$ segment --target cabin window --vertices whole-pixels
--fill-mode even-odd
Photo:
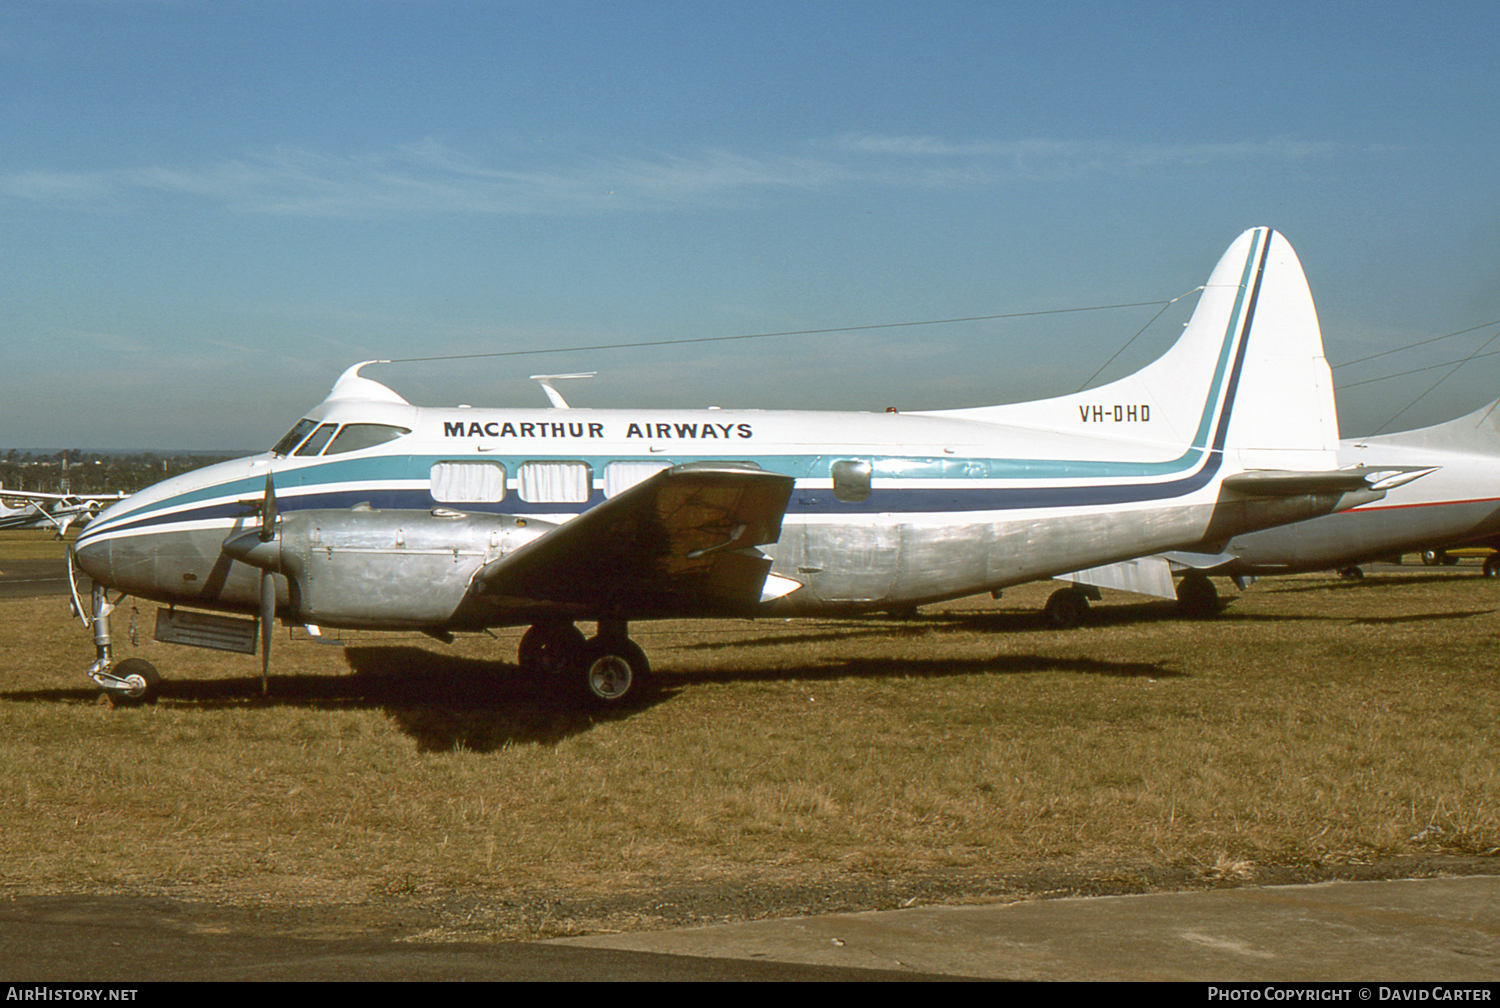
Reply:
[[[503,463],[484,461],[443,461],[432,464],[430,471],[431,495],[435,501],[450,503],[498,502],[505,498],[507,472]]]
[[[868,460],[840,460],[832,463],[831,472],[835,497],[840,501],[851,502],[865,501],[870,495],[871,489],[872,466]]]
[[[352,423],[344,426],[325,451],[324,455],[333,455],[355,451],[385,443],[410,433],[410,429],[391,425],[363,423]]]
[[[645,460],[635,461],[628,460],[609,462],[604,468],[604,494],[606,498],[611,498],[654,475],[658,472],[672,467],[673,463],[666,460]]]
[[[297,449],[295,456],[310,456],[317,455],[332,436],[338,425],[331,423],[320,425],[312,436]]]
[[[307,435],[317,425],[317,421],[310,419],[302,419],[281,439],[274,446],[271,450],[273,454],[284,456],[290,453]]]
[[[592,490],[592,473],[589,464],[581,461],[529,461],[522,464],[518,471],[517,491],[523,500],[536,503],[585,502],[590,498]]]

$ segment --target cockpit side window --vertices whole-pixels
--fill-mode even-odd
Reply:
[[[295,456],[310,456],[317,455],[332,436],[338,425],[333,423],[322,424],[296,451]]]
[[[290,453],[307,435],[318,423],[313,419],[302,419],[281,439],[274,446],[271,450],[273,454],[284,456]]]
[[[352,423],[344,426],[325,451],[324,455],[332,455],[355,451],[388,442],[410,433],[410,429],[392,425],[365,423]]]

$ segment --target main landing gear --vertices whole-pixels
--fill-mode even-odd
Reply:
[[[1089,596],[1085,591],[1077,587],[1066,587],[1054,591],[1048,599],[1043,610],[1044,618],[1048,627],[1059,630],[1075,628],[1087,619],[1089,608]]]
[[[531,625],[521,640],[518,658],[522,670],[554,681],[575,701],[594,708],[619,707],[641,692],[650,676],[649,663],[643,650],[628,637],[626,620],[600,620],[595,637],[587,638],[570,622],[550,621]]]
[[[1178,613],[1185,618],[1207,618],[1217,615],[1222,607],[1216,588],[1207,576],[1197,571],[1191,571],[1181,578],[1176,588]]]
[[[1089,599],[1099,600],[1100,594],[1096,587],[1081,584],[1057,589],[1047,600],[1043,614],[1047,625],[1054,629],[1071,629],[1087,621],[1089,613]],[[1176,586],[1177,612],[1180,617],[1194,619],[1214,617],[1222,610],[1222,602],[1212,581],[1200,571],[1191,571],[1180,578]]]

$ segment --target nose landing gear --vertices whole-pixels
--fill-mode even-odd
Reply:
[[[97,583],[93,586],[91,620],[96,648],[96,660],[87,671],[89,678],[102,688],[105,696],[113,707],[127,707],[155,703],[159,694],[162,677],[150,662],[137,658],[126,659],[117,664],[113,664],[110,616],[119,600],[114,603],[108,601],[106,590]]]
[[[111,705],[115,707],[128,707],[156,703],[160,690],[162,678],[156,668],[145,659],[131,658],[120,662],[108,673],[95,673],[90,676],[100,684]]]

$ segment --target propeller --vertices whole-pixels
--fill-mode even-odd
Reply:
[[[276,595],[273,571],[263,567],[260,580],[260,638],[262,662],[262,695],[268,695],[268,682],[271,646],[274,626]],[[276,537],[277,509],[272,473],[267,472],[263,502],[260,510],[261,524],[257,534],[260,543],[269,543]]]
[[[274,628],[276,593],[273,573],[263,570],[260,581],[260,638],[262,661],[262,696],[268,695],[268,681],[271,646]]]
[[[260,642],[262,658],[262,694],[268,695],[268,685],[271,643],[275,620],[276,592],[274,574],[281,566],[277,524],[278,516],[273,477],[269,472],[266,477],[264,493],[260,500],[242,500],[241,505],[255,508],[260,517],[259,525],[253,532],[247,531],[232,535],[224,541],[222,549],[231,557],[261,569],[259,601]]]
[[[275,525],[278,518],[273,478],[273,474],[267,472],[263,501],[260,509],[261,523],[258,536],[261,542],[270,542],[276,535]]]

